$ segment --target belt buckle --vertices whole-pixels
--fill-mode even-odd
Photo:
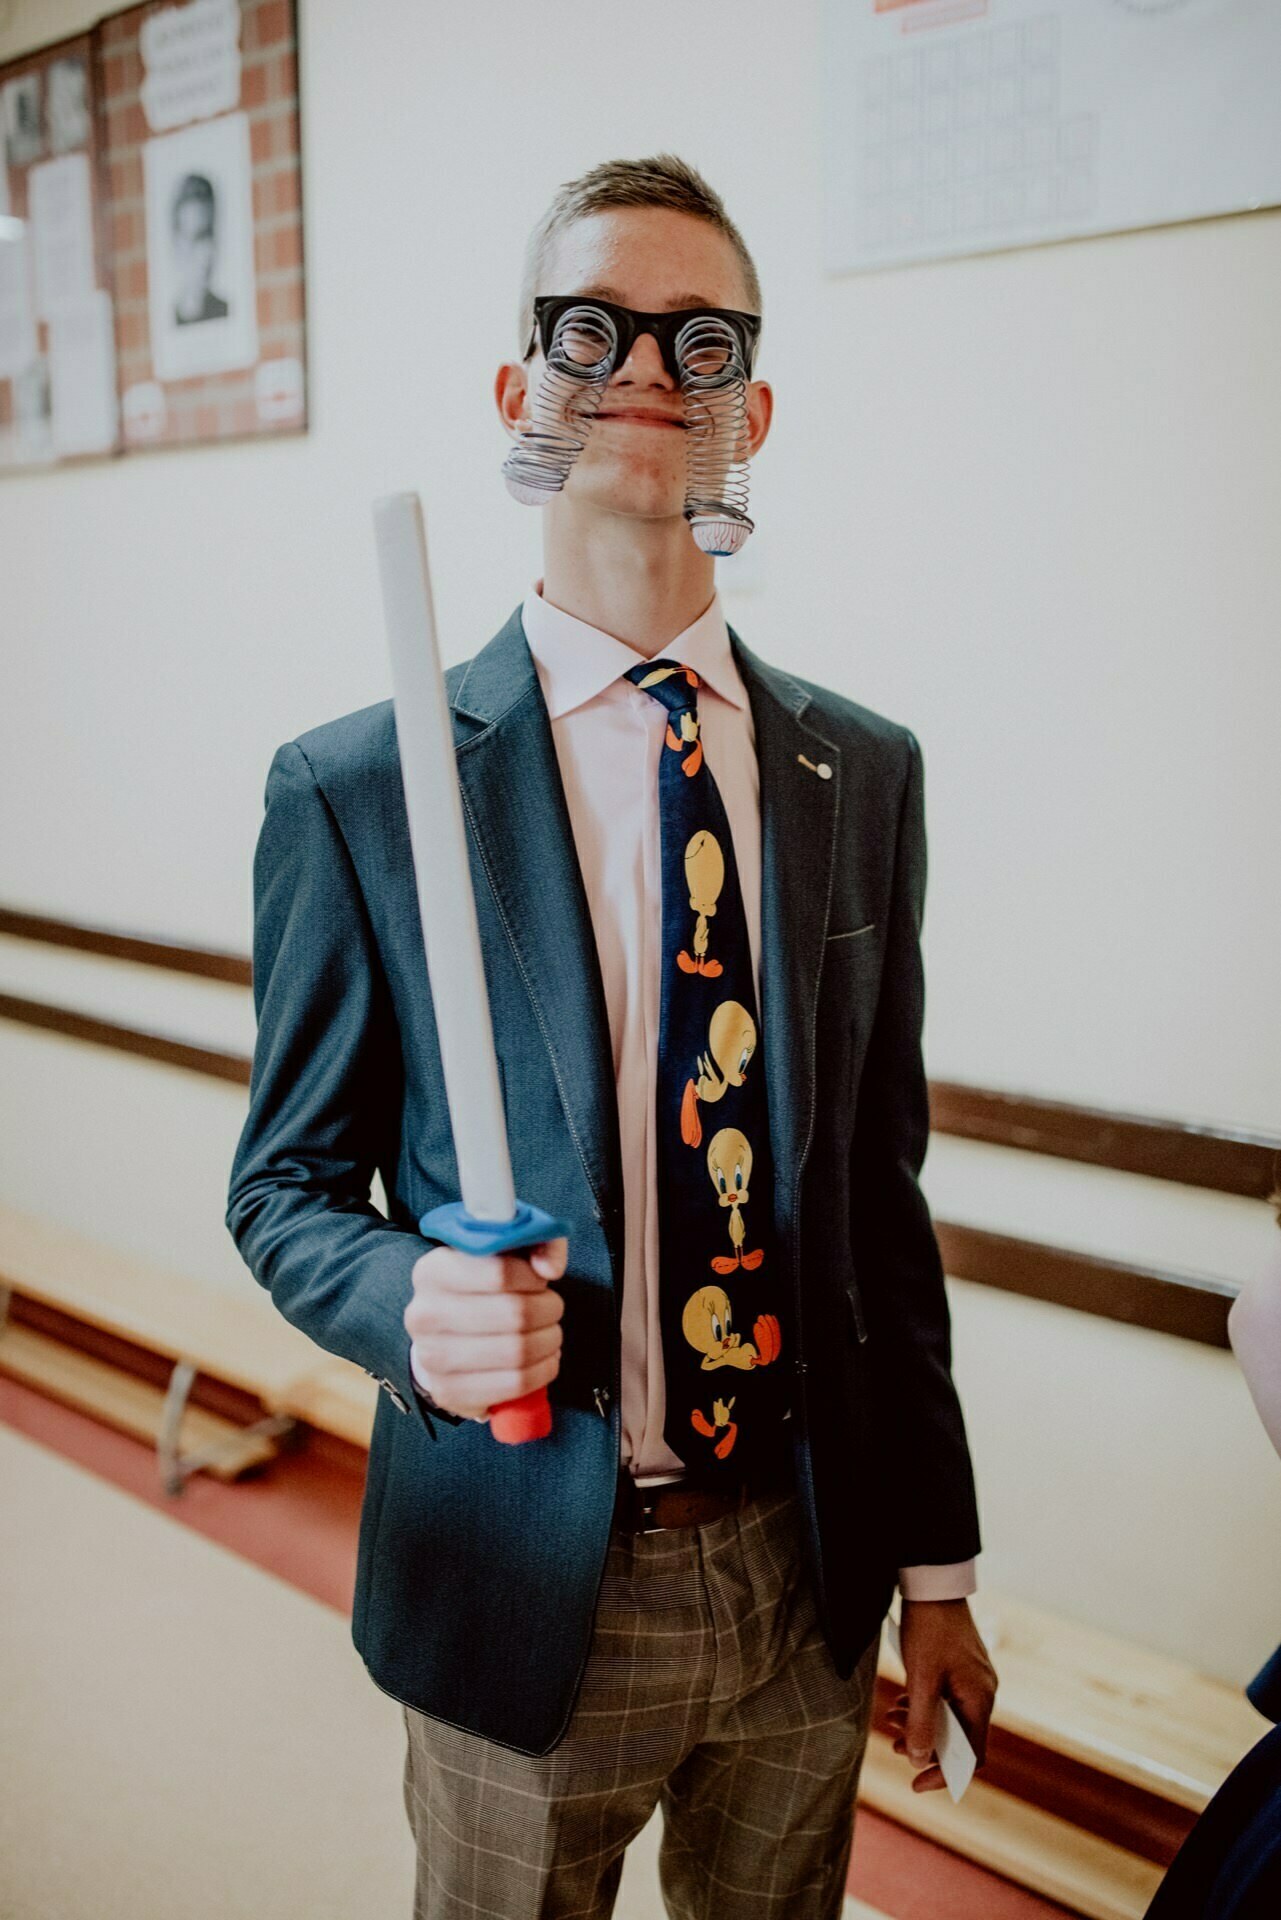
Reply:
[[[661,1521],[650,1524],[653,1519],[654,1506],[658,1496],[665,1488],[661,1485],[650,1488],[636,1488],[642,1523],[637,1530],[642,1536],[669,1530]]]

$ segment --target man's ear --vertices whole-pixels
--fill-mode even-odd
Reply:
[[[747,430],[749,457],[754,456],[760,449],[768,435],[773,415],[773,392],[768,382],[753,379],[746,386]]]
[[[527,422],[529,386],[527,364],[510,361],[502,364],[496,374],[494,391],[496,404],[505,429],[515,438],[518,433],[517,422]]]

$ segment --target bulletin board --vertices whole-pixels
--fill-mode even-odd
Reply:
[[[0,69],[0,114],[3,120],[3,165],[0,170],[0,350],[0,467],[31,467],[87,453],[110,453],[117,445],[116,375],[105,206],[102,189],[93,35],[76,37]],[[53,405],[53,375],[58,378],[58,406]]]
[[[303,431],[307,424],[304,275],[296,11],[294,0],[162,0],[108,16],[86,34],[0,68],[4,147],[0,179],[0,470],[158,448]]]
[[[1281,7],[1276,0],[823,0],[821,82],[823,114],[825,263],[829,272],[849,272],[1256,210],[1281,204]]]

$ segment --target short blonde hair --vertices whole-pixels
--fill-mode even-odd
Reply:
[[[660,207],[688,214],[705,220],[728,238],[740,262],[750,311],[760,314],[762,305],[760,283],[755,264],[741,234],[718,195],[695,169],[672,153],[661,153],[637,160],[604,161],[579,178],[563,183],[527,242],[523,268],[518,319],[520,350],[523,356],[534,327],[534,304],[556,236],[579,218],[601,211],[626,207]]]

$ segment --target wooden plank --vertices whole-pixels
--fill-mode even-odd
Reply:
[[[1237,1289],[1213,1277],[1173,1271],[1160,1271],[938,1219],[935,1224],[946,1272],[953,1277],[1227,1350],[1227,1318]]]
[[[0,1371],[141,1440],[155,1445],[161,1428],[165,1393],[154,1385],[26,1327],[11,1324],[0,1331]],[[182,1451],[197,1453],[216,1447],[220,1457],[204,1469],[226,1482],[276,1457],[277,1448],[269,1436],[250,1435],[206,1409],[189,1405],[184,1412],[180,1432]]]
[[[1200,1188],[1266,1200],[1281,1183],[1281,1136],[1113,1112],[959,1083],[932,1081],[929,1088],[932,1127],[936,1132]]]
[[[1177,1660],[986,1590],[978,1601],[983,1623],[993,1620],[991,1654],[1000,1678],[993,1724],[1036,1744],[1198,1814],[1241,1757],[1268,1728],[1240,1691],[1202,1675]],[[903,1669],[883,1643],[878,1670],[901,1686]]]
[[[872,1734],[860,1780],[859,1799],[880,1814],[970,1860],[1091,1920],[1141,1920],[1163,1873],[1160,1868],[1053,1815],[1028,1806],[976,1778],[958,1807],[946,1792],[916,1793],[911,1787],[911,1770],[883,1735]]]
[[[0,991],[0,1018],[93,1045],[98,1045],[246,1086],[250,1083],[251,1065],[249,1057],[200,1046],[82,1013],[54,1004]]]
[[[206,1375],[253,1395],[269,1413],[285,1413],[368,1449],[378,1387],[360,1367],[338,1356],[330,1355],[284,1319],[261,1288],[233,1295],[107,1248],[53,1224],[9,1208],[0,1208],[0,1281],[19,1294],[172,1361],[184,1360]]]
[[[185,1360],[197,1368],[261,1398],[270,1411],[277,1411],[293,1380],[315,1370],[317,1346],[284,1319],[263,1292],[226,1293],[100,1245],[59,1226],[9,1208],[0,1208],[0,1280],[19,1292],[174,1361]]]
[[[190,974],[244,986],[251,986],[252,972],[248,956],[201,948],[174,941],[161,941],[67,921],[10,908],[0,907],[0,934],[71,949],[178,973]]]
[[[333,1434],[368,1452],[379,1387],[364,1371],[336,1358],[291,1383],[279,1409],[312,1426]]]

